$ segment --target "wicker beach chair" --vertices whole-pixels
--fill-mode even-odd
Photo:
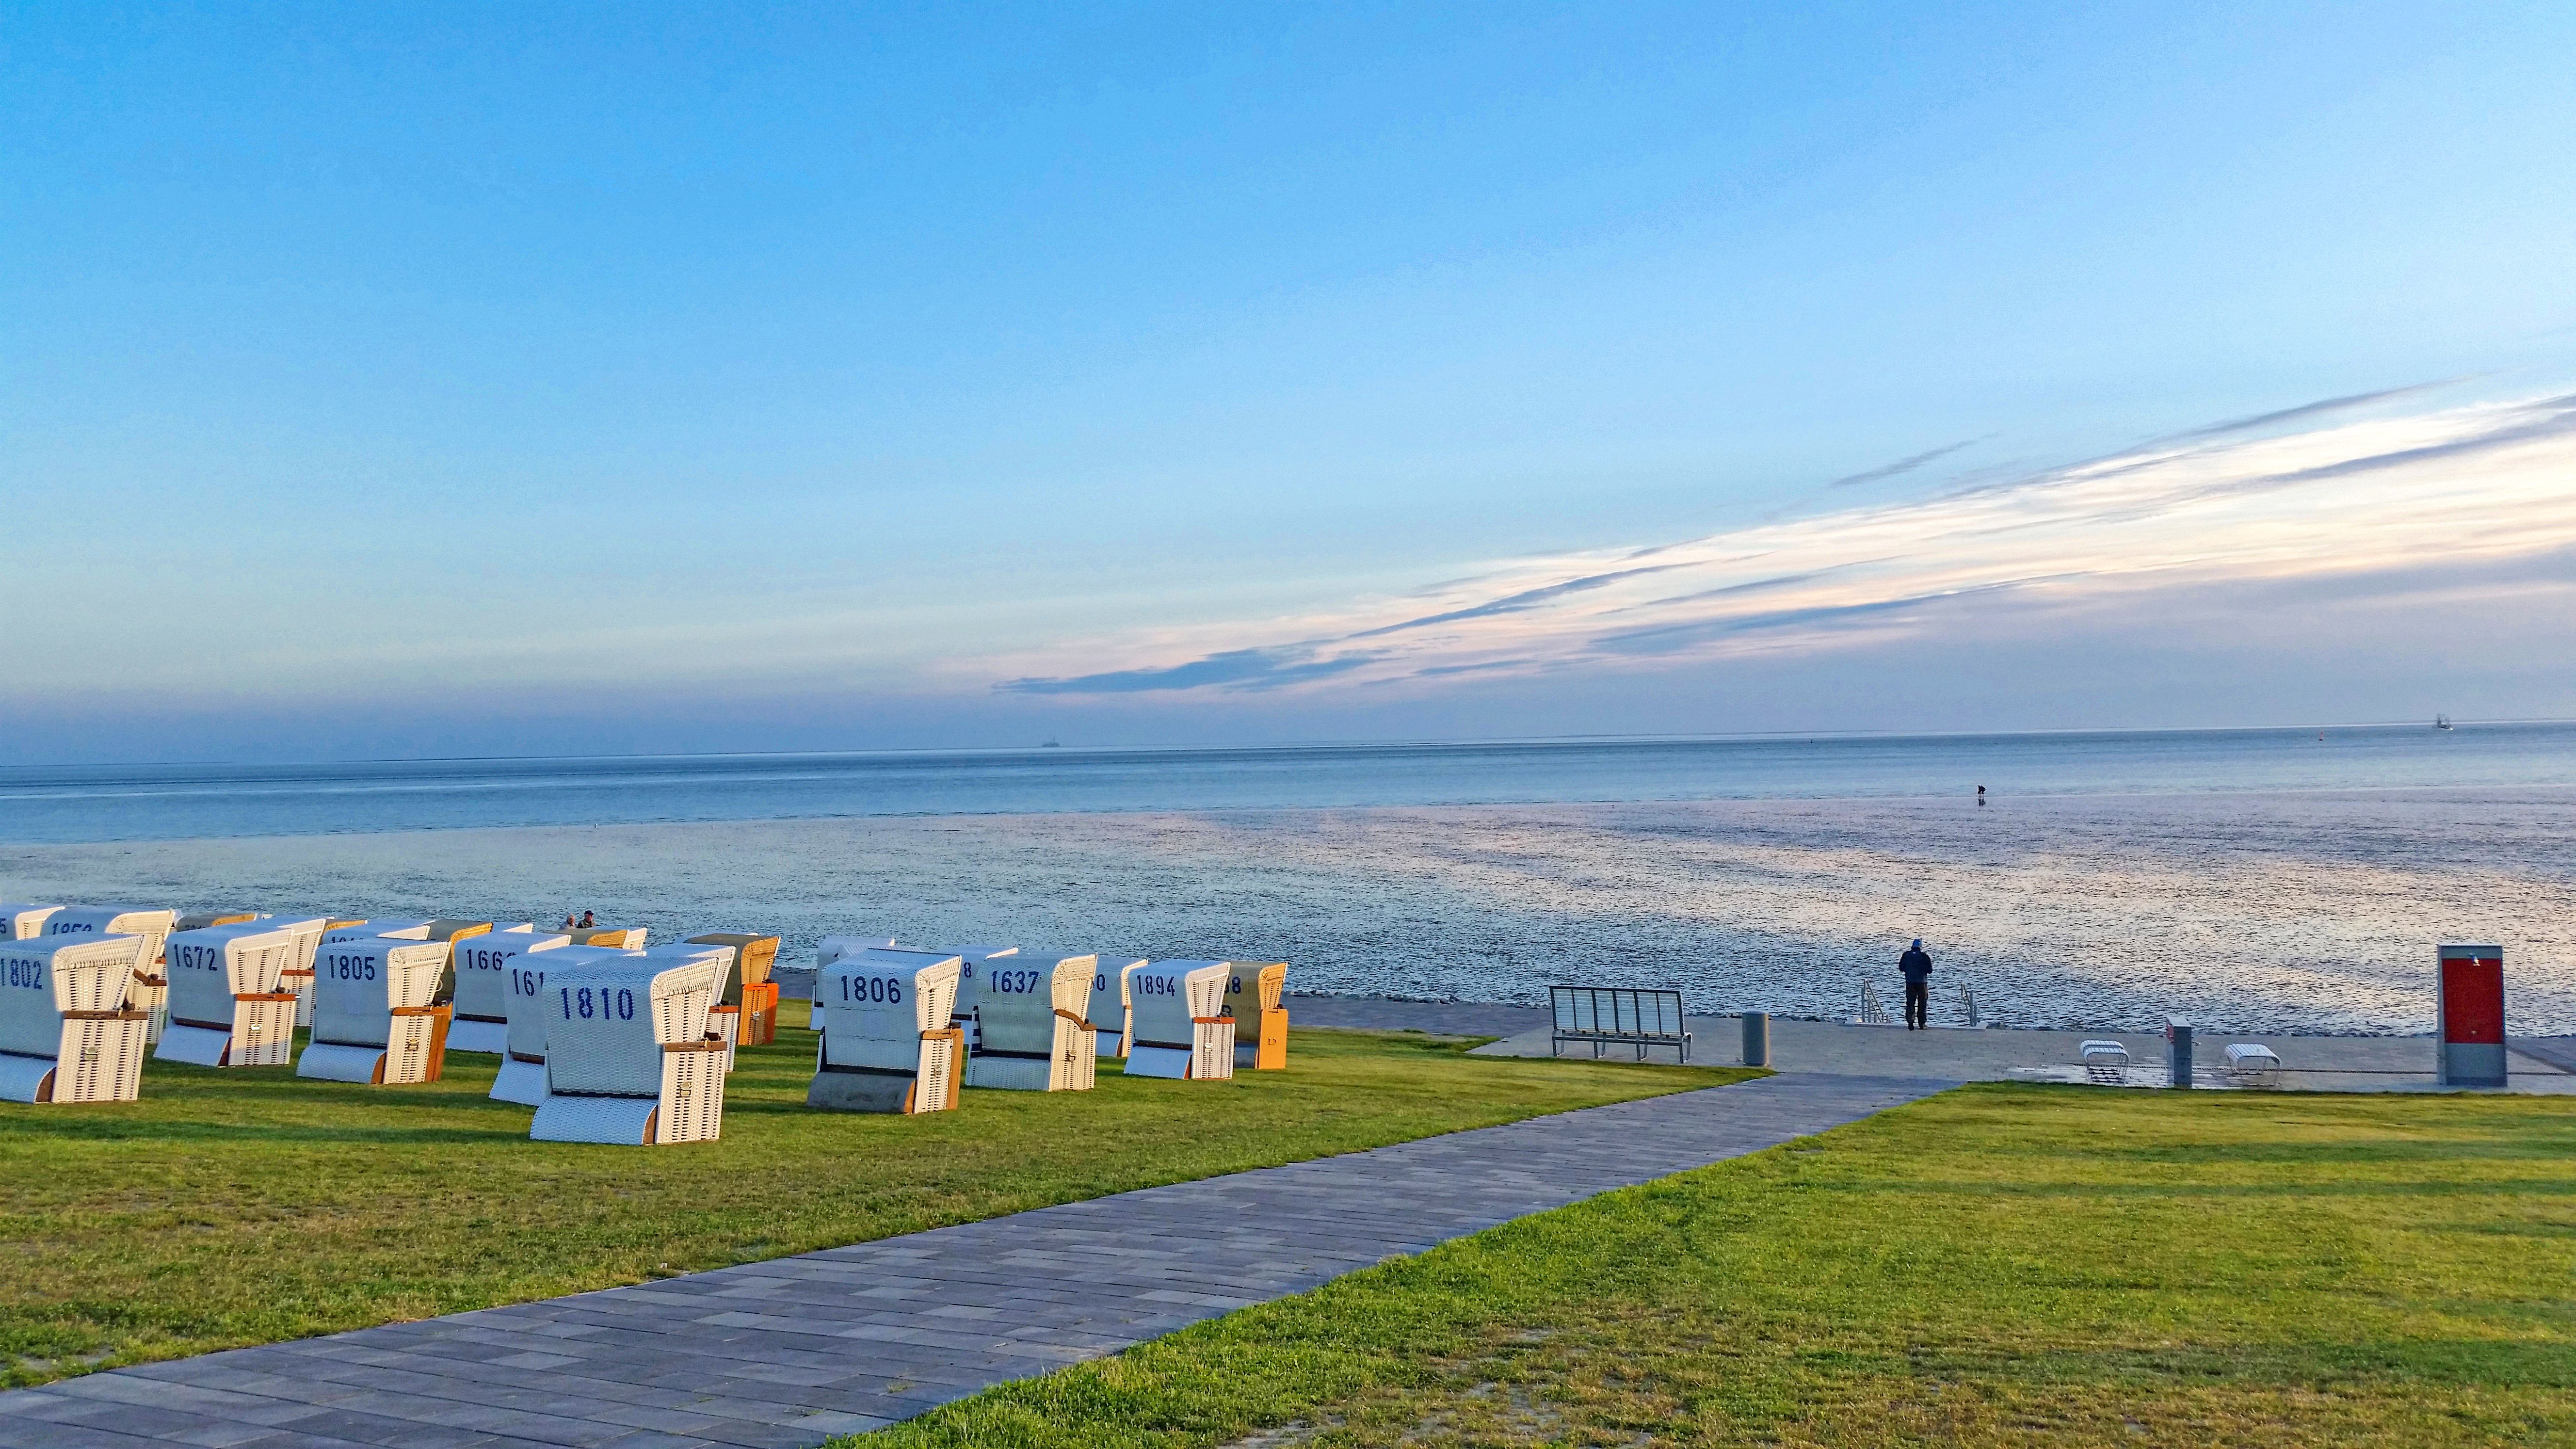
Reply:
[[[736,952],[736,975],[732,986],[716,1008],[719,1014],[730,1013],[737,1019],[730,1038],[737,1047],[771,1045],[775,1040],[779,986],[771,979],[781,942],[776,935],[720,932],[688,937],[688,943],[731,946]]]
[[[169,1021],[153,1053],[154,1058],[212,1067],[285,1066],[292,1061],[297,994],[286,986],[284,973],[298,957],[298,933],[255,919],[174,932],[164,943],[165,972],[169,979]]]
[[[532,1140],[629,1145],[663,1145],[716,1140],[720,1135],[724,1093],[723,1044],[709,1035],[709,1018],[725,959],[717,955],[658,956],[645,951],[564,961],[555,951],[540,996],[545,1010],[547,1092],[531,1123]]]
[[[1217,961],[1180,960],[1152,962],[1127,972],[1131,1040],[1124,1070],[1127,1075],[1196,1080],[1230,1080],[1235,1070],[1235,1021],[1223,1013],[1232,963]]]
[[[829,1024],[820,1039],[816,1075],[809,1089],[808,1105],[828,1110],[914,1114],[955,1108],[965,1061],[964,1033],[951,1024],[963,962],[956,954],[871,947],[822,968],[817,977],[816,999],[829,1005]]]
[[[1123,953],[1101,953],[1097,957],[1085,1014],[1095,1029],[1097,1055],[1102,1057],[1123,1058],[1126,1050],[1126,971],[1147,964],[1147,959]]]
[[[1288,1015],[1281,1005],[1286,963],[1230,962],[1225,1012],[1236,1020],[1236,1066],[1264,1070],[1285,1069],[1287,1053]]]
[[[365,1084],[410,1085],[436,1081],[442,1076],[447,1032],[452,1020],[453,977],[450,942],[382,936],[350,941],[325,941],[318,954],[313,1036],[297,1065],[298,1077]]]
[[[122,905],[67,905],[52,912],[43,923],[44,936],[121,934],[137,936],[143,941],[127,1006],[147,1012],[146,1046],[158,1041],[167,1017],[167,979],[161,964],[164,941],[176,923],[175,911]]]
[[[738,952],[732,946],[715,943],[678,942],[645,949],[631,954],[658,962],[674,964],[703,960],[715,964],[715,995],[707,1014],[706,1039],[722,1044],[717,1068],[728,1073],[733,1069],[739,1019],[738,1010],[727,1011],[722,1005],[727,994],[738,994]]]
[[[145,939],[137,936],[72,933],[0,944],[0,1099],[32,1104],[74,1104],[136,1100],[147,1015],[129,1004]]]
[[[537,930],[532,924],[522,923],[453,941],[456,976],[455,1017],[448,1036],[448,1050],[506,1056],[509,1048],[509,973],[522,956],[563,947],[569,940],[562,932]]]
[[[1096,1074],[1096,1033],[1085,1013],[1092,992],[1097,956],[1023,950],[1009,957],[989,960],[981,978],[978,1011],[980,1037],[969,1050],[967,1086],[1034,1091],[1089,1090]]]
[[[974,944],[956,948],[953,952],[962,963],[951,1025],[962,1032],[970,1059],[978,1041],[978,1010],[981,999],[981,983],[990,963],[1015,957],[1019,949],[1016,945]]]
[[[0,942],[35,939],[43,935],[43,922],[63,907],[26,903],[0,903]]]
[[[809,1028],[818,1033],[824,1030],[826,1023],[826,1004],[819,977],[821,971],[838,961],[870,949],[897,949],[897,942],[891,936],[882,938],[842,934],[826,936],[817,944],[816,965],[817,978],[812,993]]]
[[[2283,1068],[2281,1059],[2269,1046],[2259,1043],[2232,1043],[2226,1049],[2229,1073],[2235,1080],[2258,1084],[2276,1083]]]
[[[625,951],[563,943],[560,933],[551,933],[559,944],[522,953],[504,966],[506,1029],[506,1051],[488,1097],[532,1107],[541,1106],[547,1095],[546,1052],[546,976],[552,966],[622,957]]]

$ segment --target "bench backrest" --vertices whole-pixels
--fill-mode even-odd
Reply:
[[[1555,1031],[1566,1034],[1669,1038],[1678,1039],[1686,1031],[1681,991],[1671,989],[1550,986]]]

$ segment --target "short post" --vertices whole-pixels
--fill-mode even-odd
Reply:
[[[1746,1012],[1741,1015],[1743,1065],[1750,1067],[1768,1067],[1770,1058],[1769,1015],[1763,1012]]]
[[[2165,1035],[2168,1043],[2169,1086],[2179,1089],[2193,1088],[2193,1026],[2185,1017],[2169,1014],[2166,1019]]]
[[[2440,1085],[2454,1087],[2501,1088],[2508,1084],[2500,945],[2447,943],[2437,946],[2437,1074]]]

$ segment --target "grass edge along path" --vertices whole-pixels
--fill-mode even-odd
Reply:
[[[775,1046],[742,1051],[719,1143],[648,1149],[529,1142],[530,1109],[489,1101],[490,1058],[451,1056],[446,1081],[425,1087],[381,1088],[298,1080],[287,1068],[224,1070],[149,1064],[141,1103],[71,1108],[0,1105],[0,1239],[16,1269],[0,1286],[0,1387],[27,1387],[76,1373],[528,1301],[871,1240],[1018,1211],[1738,1080],[1747,1072],[1465,1057],[1465,1043],[1404,1033],[1304,1032],[1292,1044],[1290,1069],[1208,1084],[1124,1078],[1112,1062],[1089,1094],[968,1091],[960,1111],[907,1118],[814,1112],[803,1104],[815,1042],[797,1010]]]
[[[2576,1442],[2576,1312],[2565,1291],[2576,1266],[2576,1104],[2538,1097],[2154,1094],[1983,1084],[1955,1090],[1818,1136],[1533,1216],[1098,1360],[986,1391],[887,1430],[834,1442],[846,1449],[1405,1445],[2062,1443],[2465,1444]]]

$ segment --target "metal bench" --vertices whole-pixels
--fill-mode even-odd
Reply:
[[[1641,1062],[1651,1047],[1673,1047],[1686,1063],[1692,1034],[1685,1027],[1683,999],[1679,990],[1574,986],[1550,986],[1553,1020],[1552,1055],[1560,1055],[1565,1042],[1591,1043],[1596,1060],[1606,1045],[1633,1045]]]
[[[2233,1043],[2226,1048],[2230,1075],[2240,1079],[2271,1080],[2282,1070],[2281,1060],[2271,1048],[2259,1043]]]

